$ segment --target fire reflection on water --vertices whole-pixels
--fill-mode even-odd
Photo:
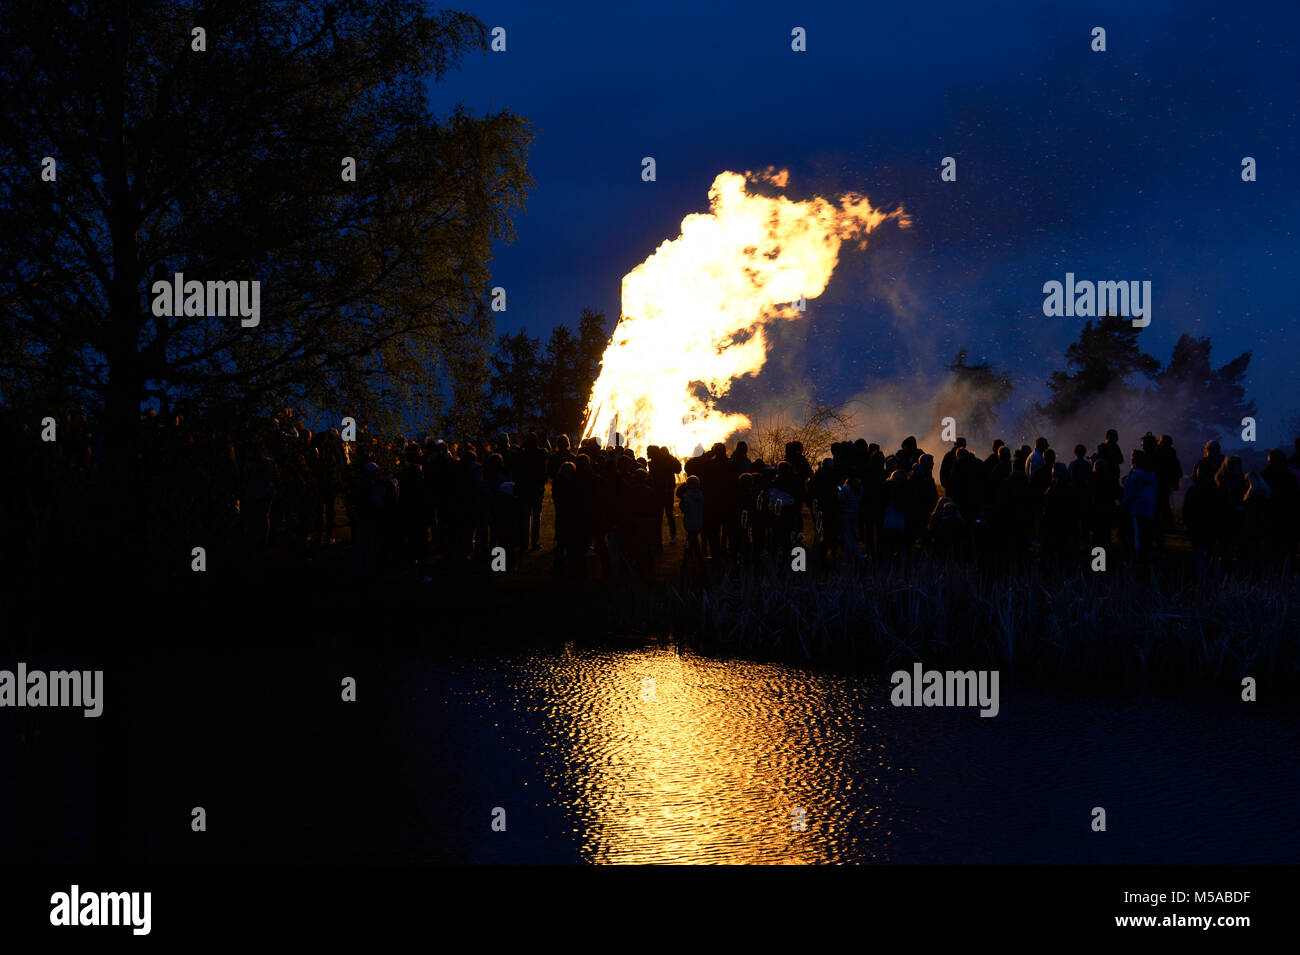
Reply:
[[[585,861],[629,863],[688,862],[801,864],[834,861],[847,855],[858,860],[886,858],[891,827],[880,807],[899,768],[889,764],[881,744],[858,749],[840,721],[851,712],[856,720],[863,712],[860,687],[786,669],[730,664],[663,651],[634,652],[559,659],[551,698],[541,706],[559,760],[551,784],[565,795]]]

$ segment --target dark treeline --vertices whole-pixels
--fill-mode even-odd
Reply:
[[[491,357],[487,391],[478,404],[483,410],[479,419],[480,429],[490,433],[507,432],[516,434],[540,428],[565,433],[573,433],[582,427],[589,396],[600,369],[602,357],[609,341],[603,313],[584,308],[579,320],[576,334],[563,324],[555,325],[545,342],[530,336],[525,328],[514,334],[504,333],[498,337],[495,351]]]

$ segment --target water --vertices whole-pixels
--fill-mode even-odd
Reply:
[[[1263,711],[1257,705],[1126,698],[1093,700],[1047,692],[1004,692],[999,716],[981,719],[976,709],[894,708],[887,681],[680,654],[672,650],[566,651],[425,662],[408,673],[411,694],[432,693],[477,742],[465,784],[477,792],[499,754],[503,765],[529,767],[525,815],[562,821],[566,844],[560,852],[547,839],[472,843],[517,862],[539,857],[615,863],[1060,862],[1296,862],[1300,843],[1293,813],[1300,791],[1300,758],[1292,714]],[[1092,809],[1106,809],[1107,832],[1092,832]]]
[[[1225,700],[1139,696],[1100,698],[1002,685],[999,716],[984,719],[972,708],[894,708],[886,680],[707,657],[657,647],[520,649],[481,654],[439,653],[437,631],[394,647],[363,637],[316,642],[309,651],[192,649],[181,641],[109,670],[104,717],[8,711],[18,732],[0,734],[0,758],[14,770],[0,787],[4,841],[17,860],[94,861],[109,853],[143,862],[874,863],[1293,863],[1300,859],[1300,758],[1294,709]],[[206,837],[189,830],[194,805],[209,814]],[[344,676],[357,679],[357,702],[340,701]],[[1091,831],[1093,807],[1106,810],[1107,832]]]

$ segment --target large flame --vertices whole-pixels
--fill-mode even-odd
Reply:
[[[613,445],[616,436],[639,453],[649,444],[660,444],[684,456],[751,427],[746,415],[717,411],[715,401],[728,393],[734,378],[758,373],[766,359],[765,323],[778,318],[793,320],[801,315],[799,304],[822,294],[836,265],[842,242],[856,240],[864,247],[866,234],[888,219],[910,224],[901,208],[889,214],[873,209],[866,197],[850,192],[837,203],[821,198],[804,201],[751,193],[748,184],[762,182],[784,190],[789,172],[769,170],[761,173],[720,172],[709,191],[710,213],[687,215],[678,238],[666,241],[622,281],[622,313],[603,357],[601,372],[593,388],[583,435]]]

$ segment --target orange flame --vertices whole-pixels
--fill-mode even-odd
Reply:
[[[638,453],[653,442],[684,456],[751,427],[746,415],[718,411],[714,405],[740,376],[758,374],[766,360],[765,324],[777,318],[792,320],[801,316],[799,301],[818,297],[827,286],[843,242],[856,240],[865,248],[865,235],[890,218],[904,226],[911,224],[901,208],[889,214],[872,208],[866,197],[850,192],[836,203],[819,197],[805,202],[751,193],[747,186],[761,182],[782,190],[788,182],[788,170],[756,173],[720,172],[709,191],[710,213],[687,215],[677,238],[666,241],[622,281],[622,314],[603,357],[601,372],[593,388],[583,435],[613,445],[616,434]]]

